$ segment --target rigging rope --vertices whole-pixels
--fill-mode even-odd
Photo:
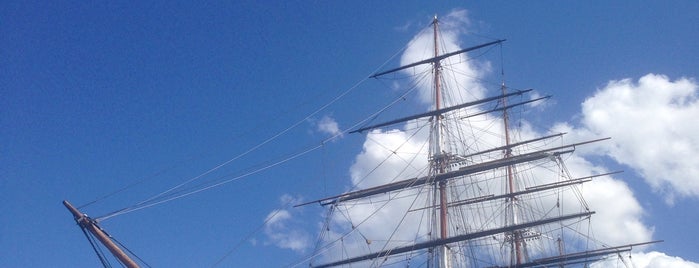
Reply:
[[[382,252],[386,250],[391,240],[398,231],[398,229],[402,226],[400,225],[404,222],[408,215],[408,213],[404,213],[402,218],[401,218],[392,232],[388,238],[386,243],[384,245],[379,252]],[[407,209],[409,211],[416,203],[420,196],[420,193],[425,189],[430,188],[428,184],[428,187],[420,187],[417,194],[416,193],[415,197],[410,205]],[[388,253],[384,258],[383,262],[378,264],[377,267],[382,265],[388,258]],[[376,264],[376,263],[378,259],[377,257],[373,262],[372,264]]]
[[[147,263],[141,258],[132,251],[119,241],[115,238],[110,235],[107,236],[109,236],[111,240],[115,241],[120,247],[126,250],[126,251],[137,259],[146,266],[150,268],[151,266]]]
[[[152,202],[142,202],[135,206],[130,207],[96,218],[97,221],[102,221],[113,217],[161,204],[167,202],[184,197],[210,189],[248,176],[255,174],[287,162],[304,155],[323,146],[320,144],[286,158],[268,165],[243,174],[220,182],[206,187],[194,190],[168,198],[162,200],[156,201],[156,199],[152,198],[146,201],[154,201]],[[162,196],[161,192],[158,196]]]
[[[100,260],[100,261],[105,268],[109,268],[112,266],[111,265],[99,246],[95,243],[94,239],[85,229],[81,224],[80,226],[81,230],[84,234],[91,245],[94,251]]]
[[[329,138],[325,139],[318,144],[304,151],[294,154],[291,156],[274,163],[252,171],[212,185],[162,200],[156,202],[157,198],[165,194],[183,186],[188,183],[205,175],[231,162],[239,157],[230,160],[223,164],[200,175],[166,191],[133,206],[125,208],[97,218],[98,221],[105,220],[109,218],[138,210],[160,204],[180,198],[209,189],[237,180],[260,172],[271,168],[289,161],[304,155],[320,148],[324,146],[324,144],[348,133],[359,126],[374,118],[399,102],[407,95],[417,88],[413,87],[376,112],[359,121],[358,122],[334,135]]]
[[[377,112],[332,136],[329,138],[325,139],[318,144],[305,150],[294,154],[289,157],[238,176],[222,181],[218,183],[178,195],[158,201],[158,198],[163,196],[167,193],[172,191],[208,174],[241,157],[240,155],[208,171],[189,180],[141,202],[135,205],[121,209],[100,217],[94,219],[98,221],[102,221],[113,217],[150,207],[187,196],[193,194],[219,186],[266,170],[304,155],[322,147],[329,141],[346,134],[353,129],[362,124],[363,124],[372,117],[386,110],[401,100],[406,95],[412,91],[411,89],[381,109]],[[269,138],[266,142],[272,141]],[[279,134],[274,136],[277,137],[281,135]],[[258,149],[261,145],[256,146]],[[250,150],[245,153],[251,152]]]
[[[343,242],[346,237],[358,230],[358,227],[362,225],[379,212],[393,200],[397,198],[405,189],[403,189],[392,196],[390,194],[388,198],[384,203],[378,207],[356,225],[353,224],[353,228],[349,231],[343,234],[337,238],[329,242],[319,250],[318,249],[312,254],[299,261],[293,264],[288,267],[296,267],[307,261],[311,260],[325,252],[329,251],[332,247],[337,246],[337,242]],[[416,131],[411,137],[415,136],[419,131]],[[411,161],[411,162],[417,157],[416,153]],[[403,171],[399,172],[402,173],[408,167],[407,164]],[[398,146],[400,147],[408,142],[407,141],[402,144]],[[358,185],[356,185],[351,189],[356,189]],[[365,175],[364,179],[369,176],[370,172],[369,174]],[[423,144],[420,150],[424,147],[426,143]],[[390,158],[393,154],[386,157]],[[376,170],[377,167],[371,171]],[[410,138],[406,139],[410,141]],[[386,161],[385,159],[382,163]],[[416,199],[418,196],[416,194]]]
[[[244,238],[239,241],[234,245],[233,249],[230,250],[215,262],[211,267],[215,267],[222,263],[225,259],[236,251],[243,243],[247,241],[262,230],[266,226],[268,222],[275,218],[276,215],[282,211],[281,208],[273,211],[270,215],[268,215],[264,222],[255,229],[247,234]],[[290,201],[283,207],[287,207],[291,201]]]
[[[290,157],[253,171],[218,183],[213,185],[180,195],[149,205],[152,206],[164,202],[171,201],[171,200],[189,195],[215,187],[262,171],[306,154],[319,148],[324,147],[325,143],[345,134],[363,124],[368,120],[378,114],[384,111],[398,102],[409,92],[405,92],[407,93],[400,96],[395,100],[384,107],[377,112],[356,123],[333,136],[324,140],[319,144],[305,151],[295,154]],[[227,257],[237,250],[244,241],[246,241],[265,226],[269,219],[268,219],[247,236],[236,244],[236,245],[232,250],[228,252],[211,267],[213,267],[218,265]],[[279,211],[274,212],[278,213]]]
[[[103,196],[99,197],[92,201],[77,207],[79,209],[81,209],[106,199],[127,190],[138,185],[156,177],[169,171],[177,167],[179,163],[184,161],[180,161],[173,164],[166,168],[156,172],[154,174],[147,176],[119,189],[109,193]]]
[[[166,202],[221,185],[264,170],[293,159],[318,148],[317,146],[296,155],[292,157],[278,162],[258,170],[207,187],[160,201],[156,202],[151,202],[164,195],[182,187],[223,167],[243,157],[269,143],[305,122],[341,99],[364,83],[373,74],[379,71],[387,64],[408,47],[409,44],[406,45],[385,61],[369,74],[330,101],[293,124],[262,142],[250,148],[244,152],[204,172],[173,187],[144,200],[133,205],[118,210],[97,218],[95,220],[105,220],[115,216],[124,214]],[[322,141],[321,145],[348,132],[350,130],[367,121],[367,117],[347,130],[337,134],[330,138]],[[371,116],[376,116],[398,101],[394,101],[376,113]],[[103,198],[101,198],[82,206],[86,206],[124,190],[119,190],[114,193],[110,194]],[[408,93],[407,92],[401,96],[403,97]],[[132,186],[128,186],[124,188],[129,188]]]

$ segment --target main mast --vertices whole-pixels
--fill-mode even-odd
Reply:
[[[448,153],[443,150],[442,124],[441,121],[442,117],[442,113],[437,113],[433,118],[432,132],[433,140],[431,156],[433,174],[438,175],[446,172],[445,168],[448,160]],[[439,228],[440,234],[439,239],[444,239],[448,238],[447,215],[447,205],[448,203],[446,189],[447,181],[440,181],[435,187],[438,187],[439,207]],[[441,110],[441,68],[441,60],[436,60],[433,65],[434,81],[435,110]],[[441,268],[447,268],[451,267],[450,256],[447,244],[438,246],[437,251],[438,255],[437,260],[437,266]],[[438,20],[436,15],[433,20],[434,57],[437,58],[441,55],[439,53],[438,36]]]

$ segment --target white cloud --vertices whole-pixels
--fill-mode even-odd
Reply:
[[[678,257],[669,256],[664,253],[654,251],[646,253],[633,253],[631,259],[632,257],[633,262],[636,267],[661,268],[667,267],[668,268],[698,268],[699,264],[684,260],[682,258]]]
[[[310,248],[311,240],[309,234],[302,228],[302,222],[294,218],[293,213],[298,213],[298,210],[277,209],[269,213],[265,219],[264,233],[266,236],[267,240],[266,244],[271,244],[283,249],[290,249],[299,253],[303,253]],[[281,198],[281,203],[285,206],[295,203],[299,200],[288,195],[283,195]]]
[[[699,114],[698,87],[695,81],[684,78],[673,81],[664,75],[648,74],[635,82],[630,79],[611,81],[582,104],[582,126],[572,130],[582,135],[607,136],[614,137],[611,141],[603,143],[594,153],[609,155],[618,162],[629,166],[639,173],[654,190],[665,195],[667,202],[672,203],[676,197],[699,197],[699,153],[699,124],[697,118]]]
[[[633,243],[644,242],[652,240],[653,228],[644,225],[642,221],[644,214],[643,209],[627,184],[610,176],[596,177],[590,182],[583,185],[583,195],[592,210],[597,213],[592,217],[591,227],[596,238],[608,245],[612,246]],[[583,158],[578,156],[573,155],[566,158],[566,163],[571,172],[580,176],[597,173],[605,173],[610,172],[603,167],[596,166]]]
[[[699,268],[699,264],[684,260],[682,258],[678,257],[669,256],[664,253],[653,251],[648,253],[638,252],[631,253],[630,256],[623,256],[625,260],[623,261],[632,263],[631,267],[642,268]],[[615,260],[610,260],[606,261],[601,261],[592,265],[593,268],[619,268],[630,267],[623,262]]]
[[[411,176],[415,176],[424,170],[424,166],[427,161],[427,153],[424,139],[410,139],[409,134],[403,131],[395,130],[386,131],[374,130],[368,134],[361,153],[356,157],[355,162],[350,169],[353,185],[359,188],[366,188],[380,185]],[[385,162],[383,164],[377,167],[377,163]],[[405,166],[409,167],[407,169],[399,168]]]
[[[531,108],[537,107],[539,110],[543,110],[546,106],[551,105],[551,101],[550,101],[538,100],[540,101],[536,101],[528,103],[525,105]],[[537,91],[533,91],[531,92],[529,100],[533,100],[538,99],[544,97]]]
[[[284,221],[285,221],[291,218],[291,215],[289,211],[285,210],[273,210],[273,211],[269,213],[265,220],[267,224],[267,226],[277,226],[284,227]]]
[[[394,27],[395,30],[401,32],[407,32],[409,28],[410,29],[413,24],[411,21],[409,21],[404,24],[403,25]]]
[[[341,131],[337,122],[331,117],[326,115],[321,118],[317,124],[317,128],[321,133],[325,133],[330,135],[333,137],[341,137],[342,135]]]

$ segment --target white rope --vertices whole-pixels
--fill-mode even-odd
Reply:
[[[177,189],[227,165],[236,160],[241,158],[267,144],[288,132],[292,129],[305,122],[341,99],[367,80],[370,77],[366,76],[332,100],[293,124],[262,142],[252,147],[246,151],[208,170],[201,174],[183,182],[173,187],[144,200],[134,205],[113,212],[99,218],[98,219],[104,220],[111,217],[158,204],[163,203],[163,201],[154,203],[150,205],[144,206],[143,205]],[[389,59],[376,69],[372,74],[388,63]],[[174,200],[172,199],[167,199],[167,201]],[[284,163],[290,159],[283,161]],[[337,135],[332,137],[334,138],[338,136]]]
[[[368,121],[389,108],[404,98],[409,93],[413,91],[413,89],[406,92],[378,111],[363,119],[343,131],[336,134],[329,138],[324,140],[318,145],[285,159],[247,173],[215,184],[158,201],[152,202],[167,194],[209,174],[254,151],[284,134],[288,132],[292,129],[305,122],[341,99],[366,81],[369,77],[365,77],[350,88],[346,90],[329,102],[314,111],[302,119],[291,125],[285,129],[262,142],[252,147],[246,151],[206,171],[205,172],[175,186],[142,201],[134,205],[121,209],[95,219],[101,221],[120,215],[150,207],[180,198],[231,182],[260,172],[289,161],[293,159],[311,152],[319,148],[328,141],[329,141],[348,133],[351,130]],[[383,67],[388,61],[388,60],[377,69],[378,70]]]
[[[150,207],[187,196],[207,190],[242,178],[255,174],[274,167],[282,164],[304,155],[313,151],[323,146],[324,145],[320,144],[298,153],[284,159],[271,164],[249,172],[226,180],[217,183],[206,187],[187,192],[162,200],[150,203],[141,203],[140,205],[132,207],[128,209],[119,211],[95,219],[101,221],[120,215],[139,210]]]

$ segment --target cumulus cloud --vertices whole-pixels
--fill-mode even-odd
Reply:
[[[299,253],[304,253],[310,246],[311,241],[310,236],[302,227],[302,223],[293,217],[292,213],[298,213],[298,210],[277,209],[269,213],[265,219],[264,233],[267,238],[267,244],[271,244],[283,249],[290,249]],[[283,195],[281,198],[281,203],[285,206],[298,202],[299,200],[289,195]]]
[[[547,105],[551,105],[551,101],[536,101],[528,103],[525,105],[531,108],[538,108],[539,110],[543,110]],[[530,95],[530,100],[534,100],[539,99],[543,97],[538,91],[532,91]]]
[[[678,257],[669,256],[664,253],[654,251],[646,253],[634,253],[630,256],[633,260],[636,267],[643,267],[664,268],[664,267],[671,268],[699,268],[699,264],[684,260],[682,258]]]
[[[642,220],[644,213],[643,209],[631,190],[626,183],[611,176],[605,176],[594,178],[592,182],[583,185],[584,190],[583,195],[590,208],[596,212],[592,219],[591,227],[596,237],[608,245],[621,245],[631,243],[645,242],[652,240],[653,228],[645,225]],[[604,167],[595,165],[583,158],[575,155],[566,158],[566,165],[570,169],[571,173],[580,175],[600,173],[609,173]]]
[[[322,133],[328,134],[332,136],[333,137],[340,137],[342,134],[338,124],[335,119],[329,116],[325,115],[318,121],[317,126],[318,131]]]
[[[593,268],[624,268],[629,266],[625,262],[631,262],[633,263],[632,267],[645,268],[699,268],[699,264],[687,261],[679,257],[668,256],[664,253],[654,251],[646,253],[638,252],[632,253],[628,256],[623,256],[625,260],[624,262],[617,261],[601,261],[592,265]]]
[[[696,81],[684,77],[673,81],[664,75],[648,74],[635,81],[628,79],[612,81],[582,103],[581,124],[578,128],[565,124],[559,124],[557,128],[570,130],[581,136],[612,136],[613,140],[601,144],[592,154],[608,155],[618,162],[629,166],[635,171],[656,191],[664,195],[670,205],[676,197],[699,197],[699,157],[696,153],[699,149],[699,124],[694,123],[699,112],[698,88]]]

